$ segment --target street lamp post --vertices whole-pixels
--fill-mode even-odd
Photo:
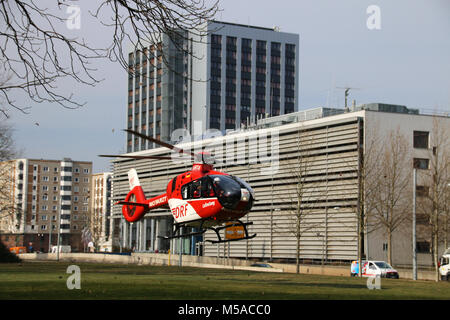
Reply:
[[[48,249],[48,253],[51,253],[51,245],[52,229],[53,225],[52,220],[50,220],[50,224],[49,237]]]
[[[417,174],[417,170],[415,167],[413,170],[413,206],[412,237],[412,243],[413,265],[413,280],[417,280],[417,265],[416,234],[416,194]]]
[[[57,258],[56,256],[57,261],[59,261],[60,253],[60,240],[61,222],[61,203],[62,205],[61,195],[59,195],[59,207],[57,220],[58,224],[57,241]]]
[[[323,267],[324,263],[324,248],[325,236],[321,234],[318,232],[316,233],[317,237],[321,237],[322,239],[322,257],[321,264]]]

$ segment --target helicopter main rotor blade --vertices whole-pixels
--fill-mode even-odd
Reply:
[[[132,134],[160,145],[179,153],[187,154],[193,157],[196,157],[196,154],[189,151],[186,151],[177,147],[176,147],[173,145],[159,140],[140,133],[129,129],[124,129],[124,131],[125,131]]]
[[[173,160],[172,157],[158,156],[134,156],[116,155],[97,155],[100,157],[106,157],[119,158],[138,159],[147,159],[164,160]]]

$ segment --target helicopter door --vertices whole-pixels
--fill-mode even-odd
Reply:
[[[192,199],[211,198],[216,197],[212,183],[211,179],[207,176],[196,180],[184,185],[181,189],[182,199],[187,200]]]

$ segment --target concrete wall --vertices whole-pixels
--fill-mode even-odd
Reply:
[[[175,266],[179,266],[179,255],[158,254],[148,253],[133,253],[130,255],[125,255],[85,253],[60,253],[59,261],[63,262],[80,263],[129,264],[146,265]],[[251,267],[254,261],[235,259],[229,259],[182,255],[182,265],[186,267],[192,267],[211,268],[235,270],[244,270],[260,272],[277,272],[296,273],[296,264],[291,264],[269,263],[274,268]],[[300,274],[309,274],[333,276],[350,276],[350,266],[331,266],[309,265],[300,265]],[[35,253],[18,254],[23,261],[56,261],[57,254]],[[418,271],[418,280],[435,280],[434,273],[430,271]],[[400,279],[412,279],[412,270],[404,269],[406,270],[398,270]]]
[[[390,142],[387,138],[391,133],[396,134],[396,129],[406,140],[407,160],[405,174],[410,177],[410,186],[402,196],[412,205],[413,198],[413,158],[429,159],[430,169],[433,167],[433,146],[438,145],[439,148],[448,150],[449,145],[440,145],[438,138],[434,136],[441,130],[440,134],[449,135],[450,117],[437,117],[426,115],[407,114],[365,111],[365,140],[366,144],[372,139]],[[411,213],[392,234],[392,265],[412,265],[412,206],[410,206]],[[365,250],[371,260],[387,260],[387,253],[382,245],[387,243],[386,233],[383,227],[375,230],[370,230],[366,239]],[[429,132],[429,149],[413,148],[414,131],[422,131]],[[417,242],[427,241],[431,244],[431,230],[429,225],[425,223],[418,223],[416,229]],[[417,172],[417,186],[430,186],[430,193],[432,187],[431,170],[420,169]],[[419,252],[417,256],[419,266],[432,266],[432,254]],[[417,196],[417,214],[430,214],[431,206],[427,207],[420,205],[421,198]],[[438,254],[441,255],[445,249],[443,242],[443,233],[440,239]]]

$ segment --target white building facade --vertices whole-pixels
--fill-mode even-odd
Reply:
[[[300,236],[300,258],[304,261],[347,262],[356,259],[360,250],[365,258],[386,260],[386,235],[384,229],[371,230],[371,225],[360,227],[360,221],[368,215],[365,203],[360,199],[363,184],[361,168],[367,156],[367,143],[375,136],[381,139],[393,131],[402,134],[408,143],[406,149],[410,160],[406,168],[411,178],[411,200],[413,191],[412,172],[418,160],[431,163],[433,154],[433,131],[438,120],[442,128],[450,128],[449,116],[433,116],[409,113],[370,111],[360,107],[361,111],[347,112],[326,109],[299,112],[272,119],[262,119],[259,124],[240,132],[206,140],[180,144],[179,148],[196,149],[201,144],[212,150],[219,162],[215,169],[235,175],[247,181],[253,188],[257,198],[252,210],[243,220],[254,222],[249,228],[249,233],[257,233],[256,237],[250,240],[214,245],[205,240],[215,240],[215,233],[207,231],[202,238],[189,238],[184,240],[184,254],[198,254],[200,247],[203,255],[253,259],[289,261],[296,258],[297,235],[290,228],[293,224],[292,216],[297,201],[295,193],[298,183],[295,179],[295,168],[299,167],[299,158],[311,160],[302,178],[305,188],[304,202],[308,213],[303,222],[305,227]],[[190,170],[192,164],[169,161],[114,159],[114,201],[123,200],[128,192],[127,170],[136,168],[147,198],[164,193],[169,180],[180,173]],[[172,227],[172,218],[169,210],[159,209],[147,214],[143,220],[131,225],[122,219],[121,237],[124,247],[132,247],[140,251],[176,252],[179,248],[178,240],[169,242],[158,237],[168,235]],[[393,265],[407,265],[412,263],[412,234],[411,219],[404,220],[392,236]],[[423,243],[431,241],[424,221],[422,226],[418,225],[418,242]],[[418,252],[419,264],[429,265],[431,261],[429,249]],[[170,150],[159,148],[132,155],[170,155]],[[418,182],[422,186],[427,183],[423,178],[431,166],[421,166]],[[113,208],[113,215],[118,218],[122,213],[119,205]],[[440,236],[439,252],[443,250],[444,237]],[[418,144],[418,137],[424,133],[427,137]],[[448,144],[438,147],[448,150]],[[362,242],[357,240],[361,232]]]

